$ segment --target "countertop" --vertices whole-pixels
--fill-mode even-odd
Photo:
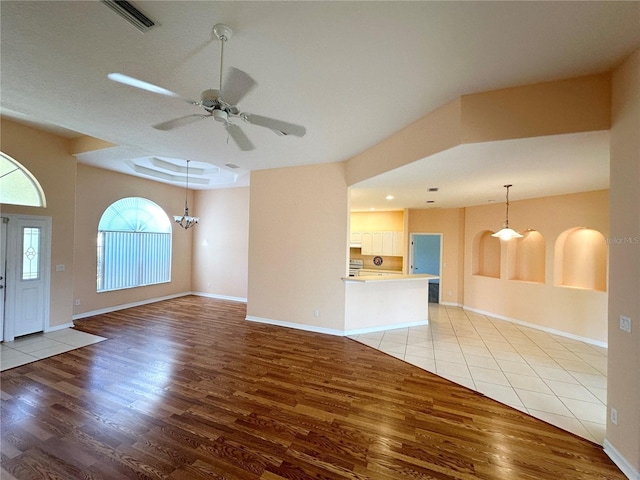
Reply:
[[[390,275],[386,276],[374,275],[369,276],[367,275],[361,275],[353,277],[343,277],[344,282],[357,282],[361,283],[374,282],[392,282],[412,280],[423,280],[436,279],[440,277],[436,275],[424,274],[404,274],[402,275]]]

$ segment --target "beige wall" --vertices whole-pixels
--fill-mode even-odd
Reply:
[[[610,238],[610,290],[608,310],[609,317],[608,406],[618,410],[618,426],[608,422],[606,441],[624,457],[636,475],[640,475],[640,238],[640,50],[638,50],[613,74],[612,116],[610,158],[610,219],[611,227]],[[620,314],[632,319],[632,333],[626,333],[617,328]]]
[[[247,316],[333,330],[344,330],[345,290],[342,279],[347,273],[348,239],[348,198],[344,163],[334,163],[310,166],[256,171],[251,172],[249,232],[249,275]],[[317,309],[319,317],[313,316]]]
[[[606,238],[609,232],[608,213],[608,190],[510,202],[509,214],[511,227],[522,233],[528,229],[536,230],[544,237],[545,249],[544,268],[545,274],[544,283],[530,282],[510,279],[509,271],[514,258],[507,249],[514,247],[516,240],[501,243],[500,279],[473,274],[474,241],[479,233],[488,230],[496,231],[501,228],[505,209],[505,204],[494,204],[466,208],[465,220],[464,277],[464,307],[490,312],[496,315],[529,323],[606,343],[607,339],[607,293],[595,290],[555,285],[554,275],[556,268],[556,241],[564,231],[583,226],[599,231]]]
[[[76,315],[147,300],[185,293],[191,291],[191,277],[193,229],[185,231],[173,222],[171,282],[129,289],[96,293],[96,244],[98,223],[105,209],[114,202],[122,198],[136,196],[143,197],[152,201],[160,206],[173,221],[172,215],[181,214],[184,208],[184,188],[177,187],[81,164],[77,165],[77,193],[74,259],[75,264],[74,279],[74,299],[80,299],[80,306],[73,306]],[[192,192],[188,203],[193,204]]]
[[[447,304],[462,305],[464,292],[463,281],[464,239],[465,232],[464,227],[465,209],[409,209],[407,213],[408,219],[408,234],[419,233],[442,233],[442,266],[440,283],[441,297],[441,302]],[[408,274],[408,259],[405,263]],[[405,258],[409,259],[408,251]]]
[[[47,208],[24,207],[9,205],[0,205],[0,210],[5,213],[45,216],[52,216],[51,275],[50,310],[49,326],[53,327],[71,322],[73,299],[74,253],[73,252],[76,161],[68,152],[69,140],[4,119],[0,123],[2,133],[0,149],[26,167],[39,181],[44,191],[47,202]],[[63,273],[55,270],[55,265],[65,265]]]
[[[376,231],[404,231],[404,211],[384,211],[382,212],[352,212],[350,215],[350,232]]]
[[[247,296],[248,267],[249,187],[196,191],[193,213],[201,218],[201,222],[193,230],[194,249],[192,275],[192,291],[201,293],[246,300]]]
[[[509,88],[463,96],[461,102],[462,143],[469,143],[591,131],[608,130],[610,123],[610,105],[611,77],[609,73]]]

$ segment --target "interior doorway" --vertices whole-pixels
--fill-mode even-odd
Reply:
[[[2,229],[3,244],[0,248],[3,252],[5,269],[2,282],[4,295],[2,304],[3,322],[1,331],[3,341],[12,341],[17,337],[46,330],[49,324],[50,275],[51,269],[51,217],[3,214]]]
[[[412,233],[410,236],[410,274],[428,274],[441,276],[442,253],[442,233]],[[429,280],[429,303],[440,303],[440,278]]]

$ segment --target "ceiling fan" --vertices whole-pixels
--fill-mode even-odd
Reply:
[[[225,43],[231,38],[232,32],[231,28],[223,24],[216,24],[213,28],[213,33],[221,42],[220,71],[220,83],[218,89],[209,89],[202,92],[199,101],[192,100],[166,89],[120,73],[108,73],[108,78],[113,81],[161,95],[175,98],[202,107],[205,113],[193,114],[177,118],[154,125],[153,128],[160,130],[170,130],[190,124],[203,119],[211,118],[223,124],[228,134],[242,151],[248,151],[256,148],[240,127],[231,120],[240,119],[247,123],[267,128],[279,135],[291,135],[301,137],[305,135],[306,131],[305,127],[276,119],[246,112],[241,112],[237,105],[257,84],[247,73],[232,67],[222,83],[222,78]]]

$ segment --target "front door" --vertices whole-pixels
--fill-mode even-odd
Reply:
[[[42,331],[48,326],[50,274],[50,245],[51,217],[46,217],[7,215],[9,219],[7,234],[7,256],[4,340],[11,341],[16,337]]]

